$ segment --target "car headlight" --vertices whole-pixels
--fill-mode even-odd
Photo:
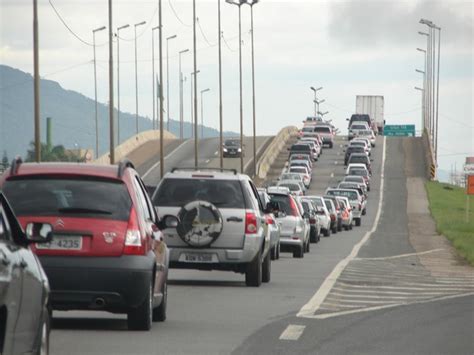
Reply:
[[[228,149],[227,148],[223,148],[223,152],[228,152]]]

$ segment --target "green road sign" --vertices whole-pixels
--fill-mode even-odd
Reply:
[[[387,136],[415,136],[415,125],[385,125],[384,128],[384,135]]]

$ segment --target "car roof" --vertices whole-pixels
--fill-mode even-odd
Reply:
[[[164,179],[170,178],[187,179],[193,178],[206,179],[232,180],[248,180],[250,179],[247,175],[238,173],[234,170],[221,171],[217,167],[216,169],[208,168],[199,168],[195,170],[194,168],[177,168],[165,174]]]
[[[356,157],[360,156],[363,157],[368,158],[367,154],[365,153],[364,153],[355,152],[351,154],[350,157],[354,157],[352,156]]]
[[[281,195],[290,195],[290,191],[288,187],[278,186],[270,186],[267,188],[267,192],[268,194]]]

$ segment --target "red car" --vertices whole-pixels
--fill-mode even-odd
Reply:
[[[149,330],[153,321],[164,321],[166,316],[168,260],[168,249],[162,239],[161,229],[177,225],[176,217],[166,216],[160,222],[146,191],[145,186],[129,160],[117,165],[104,166],[76,163],[23,163],[18,158],[0,179],[0,186],[10,202],[23,228],[30,222],[45,222],[53,225],[53,237],[50,243],[32,245],[32,250],[37,254],[49,280],[51,289],[50,302],[53,310],[99,310],[128,314],[128,327],[132,329]]]

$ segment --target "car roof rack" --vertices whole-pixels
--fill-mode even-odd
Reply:
[[[131,168],[135,169],[135,168],[132,162],[128,159],[122,159],[119,163],[117,177],[121,178],[126,168]]]
[[[231,172],[235,175],[237,175],[237,170],[235,169],[231,169],[215,167],[174,167],[173,169],[172,167],[171,173],[173,173],[177,171],[199,171],[203,170],[210,171],[227,172]]]
[[[18,172],[19,167],[23,162],[21,157],[17,156],[12,162],[10,171],[10,175],[16,175]]]

